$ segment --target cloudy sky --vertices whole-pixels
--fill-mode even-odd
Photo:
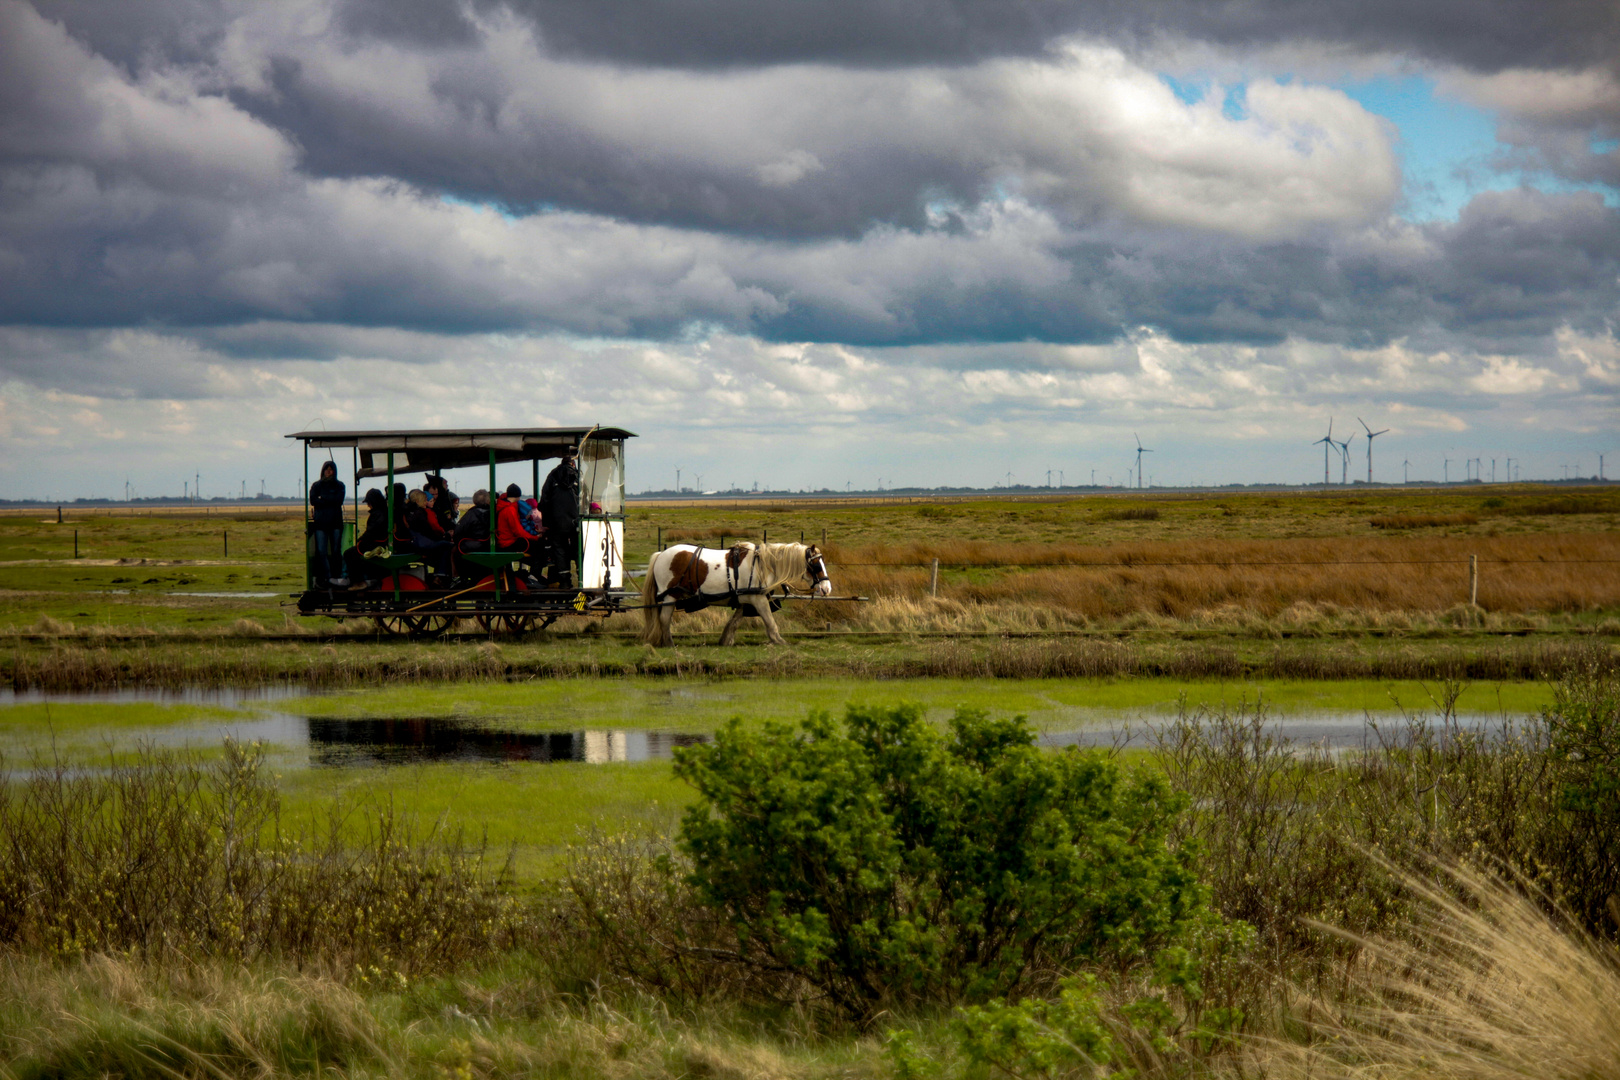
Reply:
[[[306,428],[615,424],[642,433],[631,454],[631,490],[686,484],[792,487],[968,484],[1125,481],[1139,433],[1154,484],[1321,481],[1321,435],[1388,427],[1374,449],[1377,479],[1462,477],[1465,458],[1543,478],[1620,465],[1620,6],[1609,0],[895,0],[445,0],[0,0],[0,498],[167,494],[200,472],[203,492],[295,490],[301,458],[280,436]],[[1365,436],[1350,443],[1350,476],[1366,476]]]

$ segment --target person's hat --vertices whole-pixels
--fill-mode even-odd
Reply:
[[[592,501],[589,506],[589,512],[594,513],[602,513],[602,506],[597,502]]]
[[[364,502],[369,505],[376,504],[386,504],[386,498],[382,492],[376,488],[370,488],[364,496]]]
[[[508,486],[505,493],[508,498],[519,498],[521,495],[521,487],[514,483]]]

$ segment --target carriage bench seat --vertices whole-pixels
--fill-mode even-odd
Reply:
[[[366,563],[391,571],[400,570],[423,561],[419,555],[414,553],[402,553],[365,559]]]
[[[493,570],[498,570],[509,566],[527,557],[525,552],[495,552],[481,551],[460,553],[457,557]]]

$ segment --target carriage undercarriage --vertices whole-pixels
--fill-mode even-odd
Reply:
[[[459,595],[455,589],[429,590],[406,592],[400,600],[387,590],[356,593],[312,589],[296,596],[300,615],[346,619],[372,619],[383,632],[416,637],[436,637],[449,631],[461,620],[470,620],[485,633],[518,634],[546,628],[563,618],[605,619],[613,615],[640,610],[639,594],[619,589],[549,590],[509,593],[498,599],[486,591],[481,596]]]

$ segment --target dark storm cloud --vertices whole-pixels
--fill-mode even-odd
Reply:
[[[1431,0],[1425,4],[1401,0],[1113,0],[834,0],[824,3],[761,3],[756,0],[644,0],[606,4],[593,0],[514,0],[508,5],[538,26],[549,45],[560,53],[634,64],[710,67],[803,62],[880,66],[970,62],[991,57],[1040,55],[1057,37],[1079,34],[1127,44],[1203,40],[1239,49],[1296,42],[1325,43],[1341,49],[1405,54],[1486,71],[1518,66],[1571,67],[1615,63],[1620,51],[1620,9],[1609,0]],[[410,0],[386,5],[399,25],[453,25],[462,5],[453,0]],[[509,6],[477,0],[483,11]]]
[[[1379,226],[1393,185],[1382,124],[1332,89],[1256,82],[1249,91],[1251,123],[1182,104],[1153,76],[1111,52],[902,75],[802,67],[735,73],[638,72],[553,61],[520,33],[493,44],[487,24],[470,36],[441,9],[386,5],[342,9],[326,31],[321,6],[246,5],[214,64],[168,70],[118,62],[19,4],[0,0],[0,322],[92,326],[318,323],[458,332],[511,330],[660,338],[716,326],[773,340],[893,344],[1026,341],[1100,343],[1151,325],[1189,342],[1275,343],[1290,338],[1364,346],[1420,335],[1497,347],[1528,347],[1563,326],[1596,331],[1616,312],[1620,216],[1594,195],[1480,195],[1454,224]],[[567,209],[513,220],[438,198],[441,191],[507,192],[514,206],[548,201]],[[154,8],[196,14],[198,26],[141,15],[152,41],[208,39],[212,7]],[[140,53],[128,39],[106,32],[107,53]],[[83,23],[91,7],[49,8]]]
[[[1057,37],[1080,34],[1127,45],[1204,40],[1241,50],[1273,44],[1320,43],[1342,50],[1403,54],[1488,72],[1513,67],[1571,68],[1615,64],[1620,54],[1620,8],[1608,0],[1432,0],[1426,4],[1399,0],[1141,0],[832,0],[820,3],[761,3],[756,0],[418,0],[339,0],[336,27],[351,35],[439,45],[468,42],[474,33],[472,18],[510,9],[539,29],[551,49],[560,53],[635,65],[721,67],[803,62],[882,66],[968,62],[1002,56],[1040,56]],[[244,8],[221,0],[151,0],[118,6],[114,15],[102,0],[37,0],[40,9],[112,59],[131,64],[155,49],[188,53]]]

